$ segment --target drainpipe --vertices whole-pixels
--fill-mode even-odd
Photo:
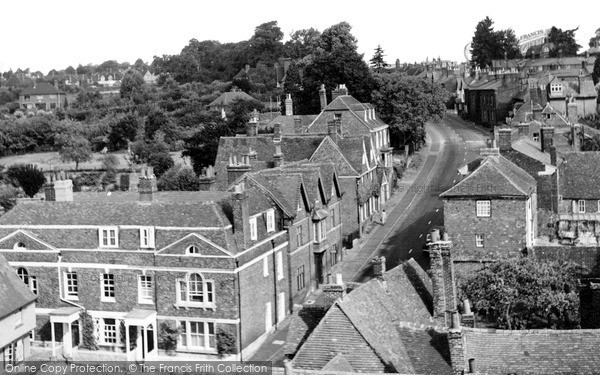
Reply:
[[[237,326],[239,342],[238,345],[240,363],[241,362],[243,361],[242,352],[242,326],[241,301],[240,283],[239,270],[236,274],[237,287],[238,301],[238,310],[239,322]],[[236,270],[239,269],[239,259],[235,259]]]
[[[275,318],[275,325],[276,331],[278,328],[278,313],[277,284],[277,280],[278,276],[277,272],[276,253],[276,251],[273,251],[273,267],[274,270],[273,275],[274,297],[274,306],[273,310]],[[275,241],[271,239],[271,245],[273,250],[275,249]]]

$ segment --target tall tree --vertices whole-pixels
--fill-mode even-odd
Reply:
[[[597,85],[600,81],[600,58],[597,57],[594,63],[592,74],[594,85]]]
[[[473,67],[487,68],[492,65],[492,60],[496,59],[511,58],[516,58],[521,56],[517,41],[513,29],[495,31],[493,27],[493,21],[487,17],[478,23],[471,44],[471,63]]]
[[[424,126],[427,121],[439,121],[445,113],[445,103],[448,98],[447,92],[438,84],[425,79],[403,76],[398,73],[381,73],[375,75],[377,87],[372,94],[372,101],[381,119],[390,126],[390,140],[393,146],[398,148],[409,144],[411,151],[419,148],[425,142],[425,133]]]
[[[600,28],[599,28],[595,31],[595,35],[589,39],[589,47],[600,47]]]
[[[549,53],[550,57],[569,56],[576,56],[578,50],[582,47],[575,41],[575,33],[579,28],[564,31],[561,29],[554,26],[550,30],[548,37],[548,41],[552,46]]]
[[[385,58],[384,51],[381,46],[379,44],[375,50],[373,57],[370,59],[371,67],[378,69],[381,69],[386,67],[390,65],[385,62],[384,56]]]
[[[57,135],[55,138],[55,144],[58,148],[59,155],[64,162],[75,162],[76,166],[76,170],[78,170],[79,164],[92,160],[92,151],[90,142],[83,136],[76,134],[63,133]]]
[[[321,34],[317,29],[311,28],[307,29],[303,29],[295,31],[290,34],[290,40],[287,41],[284,46],[284,55],[293,59],[300,59],[314,52],[318,40]]]
[[[142,75],[137,71],[133,69],[129,69],[125,74],[122,80],[121,79],[120,94],[121,98],[131,100],[137,103],[143,102],[145,98],[145,83]]]
[[[280,57],[282,57],[283,47],[282,39],[284,35],[277,23],[277,21],[270,21],[257,26],[255,29],[254,35],[249,39],[249,48],[250,58],[248,64],[255,65],[258,61],[266,64],[272,64]]]

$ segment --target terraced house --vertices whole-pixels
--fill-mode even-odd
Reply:
[[[190,354],[217,355],[217,343],[223,338],[232,338],[235,345],[230,354],[246,356],[289,313],[287,250],[288,242],[280,207],[261,189],[250,187],[246,190],[239,187],[230,192],[156,192],[156,182],[149,170],[140,179],[139,192],[87,193],[72,193],[72,182],[62,176],[52,177],[46,188],[46,200],[22,202],[0,218],[0,252],[38,295],[36,341],[53,343],[53,356],[76,357],[77,352],[71,349],[81,343],[84,328],[81,323],[83,312],[90,315],[94,324],[93,334],[101,348],[114,350],[128,360],[157,358],[161,343],[158,339],[165,324],[180,328],[176,351]],[[128,341],[135,342],[134,349],[124,343]],[[55,344],[62,343],[62,353]]]

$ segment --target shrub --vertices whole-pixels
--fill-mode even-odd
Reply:
[[[94,324],[92,318],[87,311],[83,311],[80,315],[82,323],[82,341],[79,346],[84,349],[93,350],[97,350],[99,349],[94,332]]]
[[[18,188],[11,185],[1,184],[0,187],[0,205],[5,212],[13,208],[16,204],[16,199],[24,195],[22,190]]]
[[[16,181],[18,184],[24,191],[27,196],[32,197],[41,189],[45,182],[45,177],[43,173],[36,165],[32,164],[27,165],[23,164],[17,164],[9,167],[7,173],[8,177]]]
[[[158,338],[158,345],[159,349],[168,350],[175,350],[177,346],[178,339],[180,334],[180,330],[171,322],[162,322],[159,327]]]
[[[157,185],[159,190],[182,191],[199,191],[199,178],[190,167],[182,167],[178,165],[171,168],[162,175],[158,181]]]
[[[161,152],[159,153],[155,153],[150,155],[148,159],[148,164],[152,166],[154,170],[154,174],[158,177],[162,176],[169,168],[173,167],[174,162],[169,153],[167,152]]]
[[[216,335],[217,349],[218,355],[221,357],[231,354],[235,354],[237,350],[236,347],[236,339],[234,335],[230,332],[219,328]]]

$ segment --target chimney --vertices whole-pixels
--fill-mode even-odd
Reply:
[[[567,120],[570,124],[574,124],[577,123],[578,117],[578,109],[576,101],[575,103],[575,98],[571,96],[568,100],[567,105]]]
[[[493,157],[497,158],[498,157],[500,153],[500,149],[496,146],[496,140],[494,139],[492,140],[488,140],[488,146],[489,147],[480,149],[480,155],[483,156]]]
[[[245,72],[248,73],[250,68],[250,65],[249,64],[245,64]]]
[[[276,168],[282,166],[284,161],[284,156],[281,149],[281,145],[279,144],[278,143],[275,147],[275,154],[273,155],[274,163],[274,167]]]
[[[287,96],[285,100],[285,106],[286,116],[293,116],[293,102],[291,98],[291,94],[287,94]]]
[[[275,123],[274,126],[273,131],[274,129],[274,134],[273,141],[276,142],[280,142],[281,140],[282,133],[281,132],[281,124],[279,123]]]
[[[249,212],[249,206],[247,193],[240,184],[235,185],[235,190],[232,199],[232,205],[233,227],[234,237],[239,249],[246,249],[250,243]]]
[[[53,82],[55,88],[58,89],[58,81],[55,79]]]
[[[50,174],[46,176],[46,182],[44,190],[45,196],[45,201],[53,201],[60,202],[73,201],[73,187],[72,180],[66,178],[65,172],[61,171],[59,172]]]
[[[323,84],[322,83],[319,92],[320,101],[321,111],[323,111],[327,105],[327,101],[325,85]]]
[[[448,240],[446,235],[443,236],[447,238],[440,241],[438,235],[427,245],[430,256],[430,269],[433,291],[433,302],[434,318],[441,324],[448,326],[450,323],[446,316],[448,311],[456,311],[457,307],[453,263],[451,251],[453,242]]]
[[[541,102],[537,84],[534,79],[530,79],[529,82],[529,90],[532,106],[535,106],[536,104],[541,105]]]
[[[146,167],[142,168],[141,175],[139,179],[138,189],[140,197],[140,201],[145,202],[149,202],[153,201],[154,194],[157,190],[157,184],[155,176],[153,172],[153,167]]]
[[[331,306],[336,300],[344,297],[345,293],[345,286],[342,284],[325,284],[322,286],[323,294],[323,298],[325,306]]]
[[[463,313],[461,316],[461,324],[462,326],[474,328],[475,324],[475,318],[470,306],[470,302],[467,298],[463,302]]]
[[[450,353],[450,358],[453,375],[461,375],[465,373],[466,364],[465,357],[465,344],[461,326],[459,316],[457,311],[452,311],[451,325],[447,335]]]
[[[294,116],[293,121],[294,119],[294,133],[296,134],[300,134],[305,132],[305,130],[302,125],[302,118],[299,116]]]
[[[213,166],[203,167],[199,179],[199,191],[210,191],[215,190],[216,186],[215,184],[216,180],[216,175],[215,175]]]
[[[332,101],[336,99],[339,96],[348,95],[348,90],[345,85],[346,84],[339,84],[333,92],[332,90]]]
[[[541,127],[540,129],[541,147],[541,151],[544,152],[548,152],[550,151],[550,147],[554,144],[554,128],[552,127]]]
[[[557,166],[557,156],[556,147],[553,145],[549,147],[549,151],[551,159],[551,165],[556,166]]]
[[[119,186],[122,191],[137,192],[139,181],[139,174],[135,172],[132,172],[128,173],[124,173],[120,175],[120,182]]]
[[[250,156],[248,155],[241,155],[238,162],[237,155],[229,155],[229,162],[227,168],[227,175],[228,185],[230,185],[236,181],[240,177],[244,174],[251,171]]]
[[[498,139],[497,143],[500,151],[507,151],[512,149],[512,129],[508,128],[499,128],[498,131]]]
[[[373,276],[374,278],[383,279],[383,275],[385,274],[386,270],[386,258],[383,256],[380,257],[372,258],[371,263]]]
[[[246,128],[246,135],[249,137],[257,136],[257,131],[258,121],[259,115],[258,117],[258,112],[255,108],[252,113],[249,121]]]

